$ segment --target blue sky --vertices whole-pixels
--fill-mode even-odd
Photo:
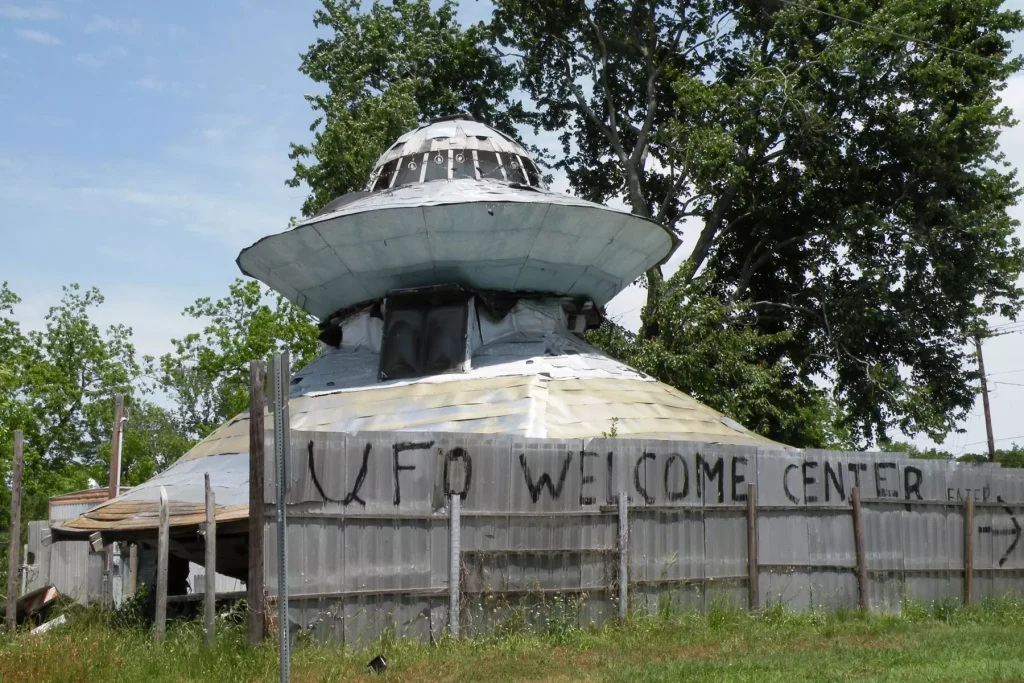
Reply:
[[[61,284],[73,282],[99,287],[108,300],[95,316],[103,324],[122,322],[133,327],[140,352],[157,355],[170,349],[170,340],[196,328],[179,313],[199,296],[221,296],[238,273],[234,260],[239,250],[263,235],[284,230],[290,217],[298,214],[304,191],[283,185],[290,174],[288,143],[309,141],[312,114],[302,96],[316,87],[297,71],[299,55],[316,38],[311,16],[318,3],[312,0],[137,3],[124,1],[0,2],[0,275],[24,300],[17,314],[28,328],[39,325],[48,307],[59,299]],[[986,361],[993,380],[1016,383],[994,385],[993,407],[996,437],[1024,435],[1024,356],[1024,335],[1008,335],[986,343]],[[979,451],[984,437],[979,405],[964,435],[952,435],[945,444],[954,450]],[[610,314],[635,326],[643,293],[628,289],[609,306]],[[1012,162],[1024,161],[1024,125],[1004,135],[1004,148]],[[1024,78],[1017,76],[1005,96],[1007,104],[1024,113]],[[466,0],[460,14],[464,20],[482,19],[490,4]]]

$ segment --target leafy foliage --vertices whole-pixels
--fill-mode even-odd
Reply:
[[[759,334],[753,326],[750,309],[740,305],[728,305],[704,292],[704,277],[688,283],[684,275],[676,275],[668,280],[663,290],[663,318],[658,321],[661,332],[657,337],[646,339],[609,323],[590,333],[588,340],[634,367],[688,393],[698,400],[730,416],[753,430],[798,447],[849,447],[849,435],[841,432],[826,393],[812,383],[801,381],[793,367],[774,359],[776,348],[790,341],[787,331],[772,335]]]
[[[675,229],[700,229],[684,271],[692,278],[707,268],[704,292],[727,304],[748,300],[752,328],[784,343],[772,344],[771,360],[793,368],[795,381],[824,378],[851,434],[861,444],[884,436],[890,428],[942,438],[975,400],[964,343],[992,312],[1015,316],[1023,297],[1017,282],[1024,256],[1006,211],[1019,197],[1019,185],[998,151],[997,136],[1012,120],[998,96],[1022,61],[1010,58],[1008,35],[1024,27],[1022,15],[990,0],[832,2],[825,11],[799,3],[621,1],[533,3],[526,0],[497,0],[493,26],[500,43],[518,51],[521,85],[536,102],[542,127],[561,133],[564,169],[575,192],[596,202],[623,196],[633,211]],[[660,324],[683,315],[675,296],[663,296],[661,273],[651,271],[640,339],[653,341],[663,333]]]
[[[130,411],[150,419],[135,422],[136,430],[128,430],[123,452],[127,466],[122,479],[130,484],[161,466],[161,458],[174,458],[184,452],[184,445],[162,451],[133,445],[137,441],[149,438],[159,441],[173,439],[174,429],[165,410],[145,401],[137,385],[143,376],[145,360],[137,360],[129,326],[113,325],[103,331],[90,320],[90,312],[103,303],[103,296],[94,288],[84,290],[76,284],[65,287],[62,301],[49,309],[41,329],[23,332],[14,317],[19,298],[4,285],[0,292],[0,341],[3,363],[0,367],[0,410],[5,411],[0,422],[0,473],[5,479],[12,462],[12,432],[20,428],[24,434],[23,502],[25,520],[46,518],[49,496],[87,487],[91,478],[105,485],[109,468],[113,399],[114,393],[124,393]],[[9,493],[5,486],[0,493],[0,526],[9,513]]]
[[[228,295],[220,299],[201,298],[184,310],[183,315],[209,321],[201,333],[193,333],[173,342],[176,351],[163,355],[159,362],[159,385],[173,401],[177,423],[188,438],[202,438],[229,418],[248,408],[249,363],[253,359],[268,359],[273,353],[289,350],[293,369],[299,369],[315,357],[318,349],[317,328],[308,314],[278,295],[271,297],[258,281],[237,279],[229,288]]]
[[[879,442],[880,449],[886,451],[907,453],[911,458],[923,459],[957,460],[961,462],[984,463],[991,462],[987,453],[974,453],[957,455],[945,450],[934,448],[923,449],[908,443],[886,439]],[[1013,443],[1010,448],[996,449],[994,461],[1004,467],[1011,467],[1015,468],[1024,467],[1024,446]]]
[[[388,4],[377,0],[364,15],[359,0],[323,0],[323,8],[315,11],[314,26],[332,33],[316,41],[302,57],[301,71],[316,82],[326,85],[329,93],[306,96],[317,116],[311,127],[315,139],[311,145],[292,144],[295,176],[287,183],[295,188],[305,183],[311,191],[302,208],[303,216],[313,215],[328,202],[341,195],[363,189],[377,157],[400,136],[424,120],[465,111],[507,133],[515,136],[514,125],[529,118],[521,105],[510,98],[516,83],[515,72],[492,47],[488,27],[480,24],[463,28],[455,18],[456,3],[445,0],[434,10],[428,0],[396,0]]]

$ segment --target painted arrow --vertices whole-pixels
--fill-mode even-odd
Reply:
[[[1016,547],[1022,534],[1022,528],[1016,519],[1011,508],[1005,504],[1001,496],[997,496],[997,501],[1004,504],[1004,509],[1010,518],[1013,528],[1009,529],[995,529],[991,526],[979,526],[978,533],[989,533],[995,536],[1013,536],[1013,540],[999,561],[999,567],[1003,566]]]

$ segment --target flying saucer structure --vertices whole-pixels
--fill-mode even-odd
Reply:
[[[619,438],[679,440],[780,447],[683,393],[610,358],[583,341],[582,332],[600,323],[602,306],[645,271],[665,261],[676,247],[675,237],[660,225],[639,216],[547,190],[536,165],[522,146],[496,130],[463,116],[431,123],[401,137],[379,159],[364,191],[345,195],[289,230],[265,237],[239,253],[238,266],[320,320],[322,353],[290,378],[291,429],[336,432],[379,431],[431,431],[578,439],[601,437],[613,427]],[[155,535],[159,489],[164,485],[171,499],[171,525],[184,531],[203,522],[204,473],[210,472],[225,533],[234,527],[239,551],[217,571],[245,578],[249,418],[242,413],[219,428],[161,475],[63,525],[63,533],[100,533],[109,538],[141,538]],[[202,557],[201,541],[179,541],[175,552]]]

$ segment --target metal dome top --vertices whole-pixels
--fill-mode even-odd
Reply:
[[[367,191],[373,192],[404,185],[443,180],[467,179],[504,181],[532,187],[545,188],[541,174],[524,147],[504,134],[482,123],[476,121],[467,113],[437,119],[404,134],[378,158],[367,186]]]
[[[467,289],[565,296],[593,301],[599,308],[648,269],[665,261],[679,243],[673,232],[647,218],[544,188],[538,168],[522,146],[503,134],[464,115],[436,120],[402,136],[381,156],[365,190],[342,195],[287,231],[265,237],[241,251],[236,262],[244,274],[257,278],[321,321],[358,305],[382,299],[394,290],[454,284]]]

